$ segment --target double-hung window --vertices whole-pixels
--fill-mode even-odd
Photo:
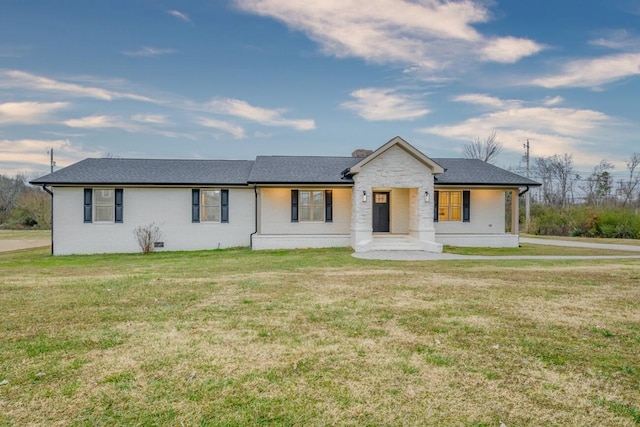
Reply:
[[[94,189],[95,215],[95,222],[114,222],[115,217],[114,198],[114,189]]]
[[[462,195],[461,191],[439,191],[439,204],[438,221],[460,221],[461,217],[461,201]]]
[[[113,188],[84,188],[84,222],[89,223],[93,222],[98,223],[123,223],[123,189]]]
[[[470,191],[466,190],[464,191],[435,191],[434,217],[434,221],[446,222],[447,221],[455,221],[470,222]]]
[[[221,212],[221,203],[220,190],[201,190],[201,222],[220,222]]]
[[[291,190],[291,222],[333,222],[333,194],[332,190]]]
[[[192,189],[192,222],[224,223],[229,222],[229,191],[225,189]]]
[[[324,190],[299,190],[299,221],[324,221]]]

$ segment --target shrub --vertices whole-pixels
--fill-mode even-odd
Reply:
[[[143,254],[148,254],[154,250],[154,243],[160,240],[162,234],[159,227],[154,223],[152,223],[145,226],[139,226],[134,229],[134,234],[136,238],[137,242],[141,249]]]
[[[532,216],[530,233],[544,235],[571,236],[604,237],[615,238],[640,238],[640,216],[631,209],[601,208],[596,208],[588,206],[571,206],[564,208],[559,208],[550,206],[534,205],[531,210]]]

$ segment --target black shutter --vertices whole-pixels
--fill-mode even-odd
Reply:
[[[298,190],[291,190],[291,222],[298,222]]]
[[[92,221],[92,198],[93,192],[91,188],[85,188],[84,191],[84,222],[87,223],[91,223]]]
[[[332,190],[325,190],[325,222],[332,222],[333,218],[332,217]]]
[[[463,222],[470,222],[470,191],[466,190],[464,191],[463,192]]]
[[[115,222],[118,223],[122,223],[123,221],[123,189],[115,189]]]
[[[229,221],[229,191],[228,189],[225,189],[221,190],[221,222],[224,223],[228,223]]]
[[[198,189],[192,189],[192,222],[196,223],[201,221],[200,220],[200,190]]]
[[[434,191],[434,215],[433,220],[434,222],[438,222],[439,218],[439,191]]]

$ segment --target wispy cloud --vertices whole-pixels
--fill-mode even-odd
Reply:
[[[124,51],[123,54],[128,56],[135,57],[149,57],[173,54],[177,52],[177,50],[170,48],[157,48],[144,46],[139,49],[134,51]]]
[[[545,98],[544,102],[543,102],[545,106],[554,106],[562,103],[563,101],[564,103],[564,98],[560,96],[557,96],[553,97],[549,97]]]
[[[7,102],[0,105],[0,124],[8,124],[12,123],[21,124],[34,124],[47,122],[51,120],[51,114],[65,108],[70,104],[63,102],[54,102],[50,103],[38,102]]]
[[[292,28],[303,32],[320,45],[324,53],[338,57],[355,57],[378,63],[400,63],[434,71],[438,71],[450,67],[455,63],[475,58],[482,61],[515,62],[521,58],[539,52],[543,46],[531,40],[513,37],[489,38],[482,35],[473,25],[488,22],[491,18],[490,12],[480,2],[432,0],[425,1],[389,0],[363,1],[351,0],[324,0],[320,3],[295,0],[236,0],[237,6],[242,10],[282,21]]]
[[[421,103],[410,96],[397,93],[394,89],[386,88],[362,88],[349,93],[355,100],[344,102],[340,106],[351,111],[368,121],[385,121],[412,120],[424,116],[430,112]]]
[[[0,73],[3,77],[0,81],[0,88],[19,88],[37,91],[43,91],[61,94],[74,97],[81,97],[97,99],[109,101],[116,99],[127,99],[144,102],[156,103],[160,102],[153,99],[142,95],[97,87],[84,85],[57,80],[17,70],[0,71]]]
[[[130,132],[138,130],[136,126],[123,120],[119,117],[115,116],[99,115],[92,115],[79,118],[69,119],[63,122],[66,125],[73,128],[93,129],[106,128],[119,128]]]
[[[640,37],[631,33],[625,29],[620,29],[616,30],[612,30],[604,32],[601,37],[589,41],[590,45],[616,50],[629,51],[637,51],[640,47]]]
[[[503,100],[499,98],[490,96],[485,94],[472,93],[470,94],[466,94],[455,96],[452,100],[457,102],[461,102],[495,108],[502,108],[508,105],[519,105],[522,101],[514,100]]]
[[[640,75],[640,53],[622,53],[591,59],[582,59],[572,61],[564,65],[559,73],[547,76],[532,79],[529,84],[546,88],[569,87],[575,87],[598,88],[602,85],[632,76],[636,75]]]
[[[177,10],[168,10],[167,13],[172,16],[173,16],[182,21],[186,23],[191,23],[191,21],[188,15]]]
[[[212,128],[222,131],[231,135],[238,139],[244,138],[246,136],[245,131],[242,127],[229,122],[208,118],[201,117],[196,119],[196,123],[197,123],[205,127]]]
[[[230,98],[224,99],[215,99],[209,102],[205,107],[210,111],[214,113],[230,115],[254,121],[266,126],[276,126],[289,127],[294,129],[303,131],[316,129],[314,120],[308,119],[287,119],[282,116],[288,111],[285,109],[270,109],[254,106],[242,100]]]
[[[87,157],[96,157],[102,155],[100,151],[85,150],[82,145],[73,143],[67,139],[42,140],[36,139],[0,139],[0,150],[3,154],[0,160],[0,173],[6,173],[9,171],[15,173],[27,167],[33,168],[34,166],[39,167],[46,171],[48,168],[50,159],[47,150],[54,148],[55,160],[58,167],[63,167]]]
[[[587,160],[588,155],[583,148],[579,151],[579,147],[584,147],[594,140],[594,133],[616,121],[602,112],[585,109],[576,109],[545,106],[545,101],[540,105],[527,105],[524,101],[512,100],[501,100],[487,96],[486,100],[495,99],[491,104],[495,107],[491,111],[455,124],[434,126],[419,130],[424,133],[434,134],[463,142],[468,142],[479,136],[487,136],[496,130],[506,149],[521,152],[521,143],[527,139],[536,140],[536,155],[548,155],[565,152],[575,153],[577,159]],[[455,101],[475,103],[480,99],[476,94],[458,96]],[[551,104],[561,101],[557,98],[551,98]],[[489,106],[488,101],[481,105]]]
[[[95,115],[69,119],[63,122],[68,127],[79,129],[118,129],[132,133],[144,133],[160,135],[170,138],[192,139],[196,139],[193,134],[167,130],[164,126],[169,124],[165,116],[161,115],[145,114],[135,114],[128,119],[120,116],[106,115]]]
[[[155,114],[136,114],[131,117],[132,120],[137,122],[144,123],[160,125],[165,125],[169,123],[165,115]]]

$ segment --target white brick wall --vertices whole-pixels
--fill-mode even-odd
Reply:
[[[249,246],[249,237],[255,226],[254,194],[253,189],[229,189],[229,223],[191,223],[191,188],[124,188],[123,209],[123,223],[83,223],[83,188],[73,187],[54,187],[54,255],[124,252],[140,252],[133,231],[138,226],[144,226],[153,222],[160,227],[165,248],[157,250],[187,250],[212,249],[239,246]]]
[[[333,198],[333,221],[328,223],[323,221],[315,222],[308,222],[302,221],[295,223],[291,223],[291,188],[259,188],[260,207],[259,226],[259,234],[264,235],[319,235],[323,234],[338,235],[348,235],[351,220],[352,192],[351,188],[321,188],[322,190],[331,189]],[[311,189],[313,188],[297,187],[301,189]]]
[[[470,222],[454,221],[440,221],[435,223],[436,234],[505,234],[505,189],[472,189],[470,193]],[[462,189],[451,188],[452,191],[462,191]],[[441,188],[442,192],[448,190],[447,188]]]

